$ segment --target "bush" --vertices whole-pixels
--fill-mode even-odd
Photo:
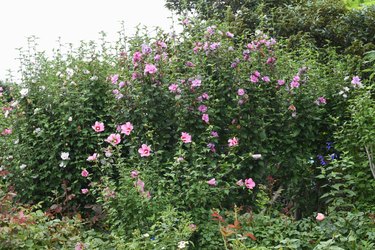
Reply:
[[[332,136],[335,128],[328,119],[330,115],[337,116],[341,123],[347,118],[340,115],[347,105],[347,99],[336,94],[343,89],[349,89],[354,96],[358,85],[343,80],[352,59],[340,56],[330,49],[324,56],[311,46],[289,53],[286,40],[279,42],[260,31],[239,36],[232,34],[230,24],[207,23],[185,19],[183,33],[169,36],[159,31],[154,38],[138,32],[132,39],[125,38],[110,47],[104,41],[100,51],[92,42],[63,54],[60,48],[53,59],[48,59],[42,54],[36,53],[36,58],[25,60],[23,80],[20,91],[14,92],[12,117],[16,117],[8,154],[13,157],[3,157],[8,179],[23,200],[33,204],[42,202],[51,214],[60,216],[80,211],[94,223],[99,222],[110,231],[117,245],[132,248],[151,246],[156,243],[169,247],[193,239],[197,248],[220,248],[219,233],[211,230],[216,227],[210,216],[212,208],[231,209],[234,204],[259,213],[265,210],[271,204],[272,208],[301,219],[317,210],[319,195],[315,177],[319,170],[317,164],[311,163]],[[153,242],[140,237],[146,233],[156,237]],[[198,225],[198,231],[188,230],[191,223]]]

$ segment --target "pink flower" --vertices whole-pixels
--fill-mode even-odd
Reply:
[[[98,156],[97,152],[96,154],[95,152],[94,154],[88,157],[87,160],[88,161],[96,161]]]
[[[215,28],[217,27],[213,26],[209,26],[207,29],[207,32],[211,35],[213,35],[215,32]]]
[[[1,134],[3,135],[7,135],[12,134],[12,129],[7,128],[3,130]]]
[[[212,137],[219,137],[218,132],[214,131],[212,131],[211,134]]]
[[[157,54],[154,56],[154,59],[155,61],[159,61],[161,59],[161,55]]]
[[[296,75],[293,77],[293,81],[298,82],[300,81],[300,77],[297,75]]]
[[[191,21],[187,18],[185,18],[182,22],[183,25],[187,26],[190,22]]]
[[[213,143],[208,143],[207,146],[210,150],[210,151],[215,153],[216,151],[215,144]]]
[[[261,76],[260,72],[258,71],[256,71],[252,74],[258,78]]]
[[[80,242],[77,242],[75,246],[75,250],[84,250],[84,244]]]
[[[216,180],[217,179],[213,178],[208,181],[206,182],[211,186],[216,186],[217,184]]]
[[[114,146],[115,146],[121,142],[121,138],[120,134],[111,134],[105,141],[113,145]]]
[[[116,84],[119,78],[119,75],[117,74],[113,75],[110,76],[110,77],[112,84]]]
[[[220,47],[220,43],[214,42],[216,43],[213,43],[209,46],[210,50],[214,51],[215,50],[219,48]]]
[[[234,36],[235,35],[230,32],[226,32],[226,36],[230,38],[233,38]]]
[[[325,97],[319,97],[315,102],[317,105],[326,104],[327,103]]]
[[[203,105],[201,105],[198,107],[198,111],[203,112],[201,113],[205,113],[207,110],[207,106]]]
[[[179,88],[178,84],[171,84],[168,88],[171,93],[180,93],[181,91]]]
[[[245,186],[249,189],[253,189],[256,185],[252,178],[248,178],[250,179],[245,179]]]
[[[126,84],[125,82],[121,81],[119,84],[119,88],[123,88]]]
[[[145,144],[142,144],[141,148],[138,149],[138,151],[141,156],[142,157],[146,157],[150,156],[151,148],[151,147]]]
[[[201,95],[202,99],[208,100],[209,99],[209,95],[206,93],[204,93]]]
[[[292,104],[288,107],[288,110],[292,111],[296,111],[296,107]]]
[[[318,213],[316,217],[316,220],[319,221],[323,221],[325,219],[325,215],[321,213]]]
[[[262,80],[265,82],[270,82],[270,78],[268,76],[264,76],[263,78],[262,76]]]
[[[142,57],[142,53],[138,51],[136,51],[133,55],[133,63],[139,62],[140,61]]]
[[[129,134],[131,133],[133,129],[133,125],[129,122],[126,122],[126,123],[119,126],[118,126],[117,130],[120,131],[122,131],[120,132],[127,135],[131,135]]]
[[[89,173],[86,169],[83,169],[81,173],[81,176],[84,177],[88,177]]]
[[[252,74],[250,77],[250,81],[254,83],[257,83],[259,80],[260,79],[256,76]]]
[[[95,131],[96,132],[100,132],[104,131],[104,123],[103,123],[96,121],[94,125],[92,127]]]
[[[179,156],[176,160],[177,162],[181,162],[184,161],[184,158],[180,156],[180,158]]]
[[[146,44],[142,44],[142,53],[145,54],[150,54],[152,51],[151,47]]]
[[[133,72],[132,75],[132,80],[137,80],[135,79],[139,78],[139,74],[137,72]]]
[[[244,183],[242,179],[241,179],[237,181],[236,184],[237,185],[242,187],[243,185],[244,187]]]
[[[269,57],[266,62],[266,64],[271,64],[275,63],[276,59],[277,58],[271,57]]]
[[[298,88],[300,86],[299,82],[295,81],[292,81],[290,84],[291,88]]]
[[[144,192],[144,188],[145,184],[141,179],[138,179],[135,185],[142,194]]]
[[[281,86],[285,84],[285,81],[283,80],[279,80],[277,81],[279,86]]]
[[[189,61],[184,64],[188,67],[194,67],[195,65],[191,62]]]
[[[239,89],[238,89],[237,93],[239,96],[243,96],[245,94],[245,90],[241,88]]]
[[[180,137],[183,142],[185,143],[189,143],[193,142],[191,140],[191,135],[185,132],[182,132],[181,137]]]
[[[81,193],[84,194],[86,194],[90,191],[88,189],[84,188],[85,189],[81,189]]]
[[[163,48],[167,48],[167,46],[165,42],[161,41],[157,41],[156,44],[158,47]]]
[[[131,170],[131,176],[130,174],[131,178],[135,179],[134,178],[138,177],[139,173],[137,170],[133,170],[132,172]]]
[[[201,80],[197,79],[196,79],[192,81],[191,87],[193,87],[193,88],[201,86]]]
[[[202,116],[202,120],[206,123],[208,124],[209,122],[209,115],[207,114],[203,114]]]
[[[238,145],[238,139],[235,137],[234,137],[230,139],[229,138],[228,143],[229,147],[233,147]]]
[[[144,72],[146,74],[155,74],[157,71],[157,69],[155,65],[150,64],[146,64]]]
[[[361,79],[360,80],[359,76],[353,76],[351,83],[355,86],[360,86],[361,87],[362,86]]]

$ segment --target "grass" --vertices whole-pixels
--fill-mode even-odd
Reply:
[[[364,6],[368,6],[373,5],[375,4],[375,0],[344,0],[346,5],[350,8],[360,8]]]

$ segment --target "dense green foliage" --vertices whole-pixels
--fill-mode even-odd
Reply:
[[[369,249],[375,247],[374,206],[375,169],[373,160],[375,113],[372,53],[368,53],[364,63],[356,57],[337,53],[336,48],[318,48],[321,32],[314,37],[314,29],[286,39],[277,39],[260,30],[243,30],[240,21],[226,12],[227,21],[203,20],[185,17],[181,19],[183,32],[169,35],[159,30],[152,36],[140,30],[131,38],[122,36],[115,44],[106,42],[103,35],[102,44],[83,43],[77,48],[60,46],[50,58],[39,52],[30,39],[31,47],[22,56],[22,81],[20,85],[1,83],[0,160],[1,189],[0,194],[0,245],[8,249],[39,249],[43,247],[62,249],[260,249]],[[323,5],[300,5],[292,10],[318,12]],[[264,20],[259,23],[260,28],[279,34],[268,26],[275,22]],[[269,1],[273,14],[286,7]],[[340,3],[330,11],[349,13]],[[291,12],[277,20],[281,26]],[[298,33],[298,29],[284,23],[291,32]],[[260,12],[266,6],[262,3],[255,9]],[[240,8],[240,2],[233,2],[233,9]],[[308,18],[296,22],[309,23]],[[350,46],[343,41],[342,48]],[[345,24],[336,24],[344,29]]]
[[[331,0],[310,0],[306,1],[290,0],[281,1],[263,0],[228,1],[230,2],[216,0],[206,1],[167,0],[166,6],[172,10],[185,14],[191,11],[197,12],[200,17],[204,19],[220,19],[227,18],[235,23],[239,32],[246,30],[253,30],[260,27],[276,37],[290,37],[304,35],[308,35],[318,47],[322,47],[331,46],[336,47],[338,51],[362,56],[365,51],[375,48],[375,29],[373,23],[375,23],[375,6],[369,6],[365,8],[357,9],[348,9],[343,1]]]

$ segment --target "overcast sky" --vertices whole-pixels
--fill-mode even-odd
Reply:
[[[17,48],[26,46],[27,37],[34,35],[39,37],[39,47],[41,50],[50,51],[55,48],[58,37],[61,37],[63,42],[67,42],[78,45],[80,40],[96,40],[99,36],[99,32],[102,31],[106,32],[110,41],[115,41],[121,26],[121,21],[125,21],[125,25],[128,34],[132,34],[136,25],[141,24],[150,27],[159,26],[168,31],[172,23],[169,17],[172,16],[171,12],[164,7],[164,0],[54,0],[2,0],[0,6],[0,79],[5,79],[7,69],[11,69],[16,72],[18,68],[18,63],[15,59],[18,55]]]

